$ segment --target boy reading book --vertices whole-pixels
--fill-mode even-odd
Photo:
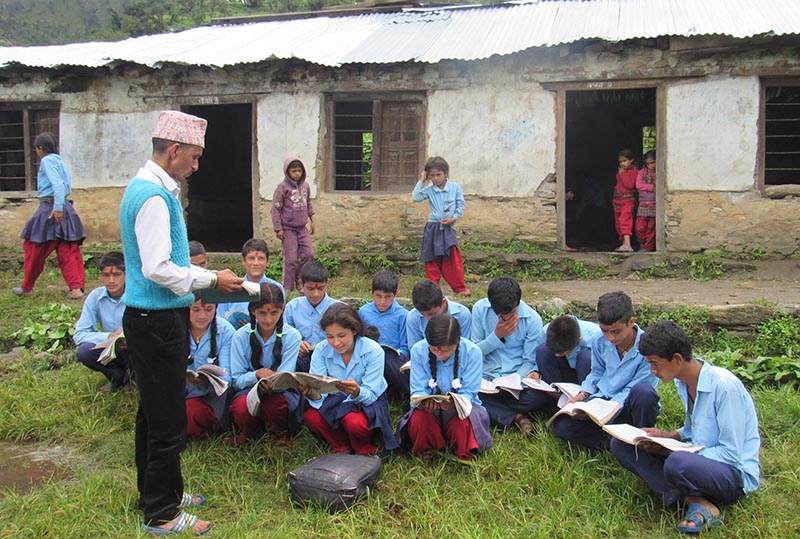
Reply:
[[[721,523],[721,505],[733,503],[758,488],[760,439],[757,413],[752,398],[740,380],[729,371],[693,357],[689,338],[681,328],[671,321],[661,321],[651,327],[639,343],[640,352],[645,356],[652,373],[664,382],[673,381],[686,412],[684,427],[669,432],[653,428],[643,428],[648,435],[690,442],[704,447],[696,452],[677,451],[669,452],[656,445],[639,445],[640,449],[616,439],[611,440],[611,451],[622,465],[644,480],[670,510],[674,510],[681,501],[686,505],[686,515],[677,525],[678,531],[696,533]]]
[[[640,428],[654,425],[660,410],[658,394],[655,390],[659,380],[650,371],[648,364],[638,350],[639,341],[644,331],[636,324],[630,296],[622,292],[611,292],[601,296],[598,301],[597,312],[601,333],[595,335],[592,342],[592,369],[581,385],[582,392],[568,400],[566,404],[600,398],[616,402],[620,405],[620,412],[609,422],[618,423],[628,423]],[[601,427],[586,416],[559,415],[552,423],[553,431],[561,438],[594,449],[607,449],[611,437]]]

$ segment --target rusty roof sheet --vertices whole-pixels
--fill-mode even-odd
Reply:
[[[0,68],[15,64],[34,67],[82,66],[92,68],[130,62],[156,68],[166,63],[218,67],[280,59],[296,58],[320,65],[333,66],[356,63],[437,62],[450,59],[470,61],[511,54],[532,48],[553,46],[589,39],[611,41],[668,36],[722,35],[737,38],[770,35],[800,34],[800,0],[521,0],[494,6],[467,6],[412,8],[396,12],[307,18],[200,27],[180,32],[130,38],[123,41],[30,47],[0,47]]]

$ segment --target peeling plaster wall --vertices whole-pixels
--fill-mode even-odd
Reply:
[[[711,77],[706,79],[672,83],[666,89],[666,122],[667,130],[666,180],[669,191],[701,190],[716,191],[745,191],[754,188],[758,142],[759,82],[757,77]]]
[[[427,155],[441,154],[450,161],[452,178],[465,188],[467,206],[458,228],[462,240],[501,242],[509,238],[523,238],[555,246],[558,242],[556,203],[557,115],[555,93],[543,88],[548,83],[588,83],[587,88],[601,90],[621,81],[663,83],[666,107],[662,156],[666,172],[665,229],[668,250],[748,249],[755,245],[783,254],[798,253],[798,199],[775,200],[762,197],[756,186],[760,76],[800,77],[800,60],[796,38],[766,38],[742,44],[733,39],[681,39],[603,44],[595,41],[532,50],[477,62],[444,61],[438,64],[371,65],[325,68],[291,60],[217,69],[165,66],[156,70],[135,66],[96,70],[0,70],[0,101],[59,101],[61,105],[61,150],[75,175],[73,198],[87,228],[89,244],[119,245],[118,208],[126,182],[150,155],[150,135],[159,110],[194,105],[254,102],[256,168],[253,181],[257,189],[260,230],[254,231],[276,246],[269,216],[270,198],[281,178],[284,155],[298,153],[305,162],[317,212],[316,241],[375,247],[419,238],[427,215],[427,204],[412,204],[409,194],[348,194],[329,191],[326,184],[330,163],[325,117],[325,94],[353,92],[413,92],[427,95]],[[19,246],[19,231],[36,206],[35,200],[0,200],[0,246]]]

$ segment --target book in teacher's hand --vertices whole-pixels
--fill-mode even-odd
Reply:
[[[604,425],[602,428],[612,436],[628,444],[635,446],[641,445],[647,443],[654,443],[664,448],[670,452],[677,451],[681,451],[695,453],[703,449],[703,446],[697,446],[690,443],[670,438],[650,436],[643,430],[628,424],[615,424],[611,425]]]
[[[255,302],[260,300],[260,284],[251,282],[245,280],[242,284],[242,290],[228,293],[222,292],[214,288],[199,289],[194,291],[195,299],[200,300],[206,304],[235,303],[244,302]]]

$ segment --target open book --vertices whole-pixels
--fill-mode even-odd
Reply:
[[[341,380],[327,376],[300,372],[278,372],[267,378],[258,381],[247,394],[246,403],[251,415],[255,416],[259,415],[260,401],[259,392],[274,391],[297,388],[306,383],[312,391],[308,397],[316,401],[325,393],[339,392],[337,385]]]
[[[651,442],[659,445],[670,451],[682,451],[695,453],[703,449],[703,446],[697,446],[690,443],[668,438],[650,436],[643,430],[628,424],[615,424],[611,425],[604,425],[603,429],[614,437],[624,442],[635,446],[645,442]]]
[[[484,379],[481,380],[480,393],[489,394],[496,394],[503,390],[511,394],[514,398],[518,399],[519,395],[523,388],[522,385],[522,379],[518,373],[513,373],[505,376],[498,377],[491,381]]]
[[[92,349],[103,349],[98,358],[97,362],[103,365],[107,365],[116,359],[116,345],[117,341],[124,338],[124,334],[121,333],[114,337],[110,337],[107,339],[96,344]]]
[[[459,418],[463,420],[469,417],[472,407],[472,403],[463,395],[451,392],[445,394],[425,395],[412,395],[410,398],[410,404],[413,406],[418,406],[423,402],[427,400],[433,400],[436,402],[444,402],[451,401],[453,402]]]
[[[187,369],[187,374],[191,374],[197,376],[203,376],[208,380],[216,395],[221,395],[228,389],[229,383],[220,377],[227,375],[226,369],[217,365],[212,364],[208,364],[203,364],[196,370]]]
[[[547,421],[546,425],[550,426],[557,417],[561,415],[567,415],[573,417],[590,419],[600,426],[604,425],[609,421],[613,419],[622,406],[619,403],[612,401],[599,398],[594,398],[589,400],[573,402],[564,406]]]
[[[194,291],[195,298],[206,304],[235,303],[240,302],[254,302],[260,300],[260,284],[245,280],[242,284],[243,290],[229,293],[222,292],[212,288],[199,289]]]

